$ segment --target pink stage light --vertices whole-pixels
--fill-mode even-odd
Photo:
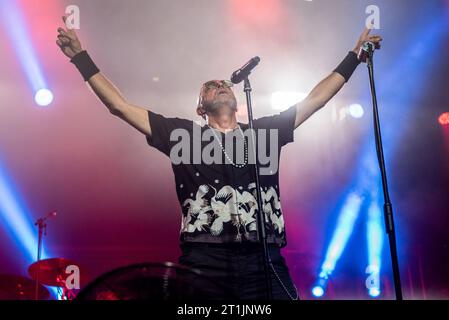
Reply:
[[[449,126],[449,112],[444,112],[446,113],[441,114],[438,119],[439,123],[443,126]]]

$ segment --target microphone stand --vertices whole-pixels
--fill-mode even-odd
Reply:
[[[269,266],[271,262],[268,250],[267,238],[265,229],[266,223],[265,215],[263,212],[263,208],[261,192],[258,161],[255,135],[253,123],[253,118],[251,94],[252,90],[248,75],[244,80],[244,91],[246,95],[248,115],[248,122],[252,140],[251,143],[255,161],[254,168],[257,200],[258,208],[256,218],[258,231],[258,241],[262,244],[263,254],[263,260],[267,300],[272,300],[272,286]]]
[[[400,278],[399,264],[398,259],[396,243],[395,229],[393,215],[393,209],[389,194],[388,185],[381,134],[380,123],[374,77],[374,65],[373,60],[374,52],[374,48],[373,44],[369,43],[367,45],[367,63],[369,75],[373,107],[374,125],[375,140],[377,156],[381,173],[384,198],[384,214],[386,229],[389,238],[389,242],[392,266],[396,299],[400,301],[403,300]]]
[[[37,262],[41,261],[41,254],[43,238],[43,235],[46,235],[46,224],[45,222],[47,218],[43,218],[39,218],[35,223],[36,226],[38,226],[38,239],[37,258]],[[39,300],[39,283],[40,265],[38,264],[38,271],[36,275],[35,299],[35,300]]]

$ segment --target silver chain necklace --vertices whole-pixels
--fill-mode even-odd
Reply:
[[[244,141],[244,163],[242,164],[238,164],[233,162],[224,148],[220,138],[219,138],[215,132],[215,129],[207,125],[212,131],[214,135],[222,150],[222,151],[229,163],[235,167],[240,168],[244,168],[248,163],[248,145],[245,138],[244,134],[239,124],[238,128],[242,135],[242,137]]]

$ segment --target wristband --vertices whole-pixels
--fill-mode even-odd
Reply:
[[[337,68],[333,71],[337,73],[338,73],[344,77],[347,83],[355,70],[360,63],[356,53],[351,51],[347,55]]]
[[[70,61],[74,64],[79,71],[83,77],[85,81],[88,81],[91,77],[100,72],[100,71],[95,64],[87,52],[88,51],[82,51],[74,56]]]

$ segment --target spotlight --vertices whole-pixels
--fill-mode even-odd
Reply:
[[[318,298],[323,296],[324,294],[324,289],[320,286],[315,286],[314,288],[313,286],[312,292],[313,296],[317,297]]]
[[[348,108],[348,113],[354,118],[359,119],[357,118],[362,118],[364,114],[364,110],[362,106],[359,104],[351,104]]]
[[[37,91],[35,95],[35,102],[40,106],[47,106],[51,104],[53,100],[53,95],[51,91],[47,89],[41,89]]]
[[[315,283],[313,288],[312,289],[312,293],[315,297],[319,298],[323,296],[325,292],[329,278],[329,274],[324,273],[326,272],[321,272],[319,276],[319,277]]]
[[[340,210],[339,217],[338,216],[337,226],[327,249],[325,259],[321,267],[321,271],[319,275],[319,279],[328,279],[334,270],[337,262],[340,258],[351,234],[352,234],[356,220],[359,214],[362,203],[362,197],[357,192],[353,191],[348,194]]]
[[[380,294],[380,289],[378,288],[370,288],[368,291],[369,295],[374,298],[378,297]]]
[[[10,39],[12,45],[15,50],[16,56],[27,78],[31,88],[31,92],[35,93],[34,99],[39,106],[47,106],[53,101],[53,95],[47,88],[48,86],[43,73],[33,45],[29,32],[30,27],[27,24],[27,19],[24,15],[20,1],[0,1],[0,22],[5,25],[3,27]]]
[[[383,238],[384,232],[382,226],[382,220],[383,216],[381,206],[379,203],[379,193],[373,190],[372,195],[371,203],[368,209],[367,235],[368,253],[368,258],[369,264],[366,269],[366,273],[368,276],[366,283],[369,295],[376,298],[380,293],[379,289],[380,287],[380,273],[382,262],[382,256]]]
[[[449,125],[449,112],[444,112],[446,113],[441,114],[438,120],[441,125],[444,126],[445,126]]]

